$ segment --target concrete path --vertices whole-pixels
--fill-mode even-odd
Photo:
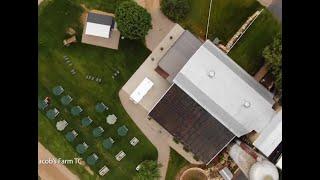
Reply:
[[[79,178],[75,175],[68,169],[65,166],[61,164],[39,164],[38,162],[38,175],[44,180],[78,180]],[[43,160],[56,159],[39,141],[38,144],[38,160]]]
[[[263,6],[267,7],[267,9],[271,11],[274,16],[281,22],[282,20],[282,0],[258,0]]]
[[[168,138],[163,132],[163,134],[159,131],[153,128],[152,121],[147,120],[148,112],[140,105],[133,104],[133,102],[129,100],[129,94],[127,94],[124,90],[120,90],[119,95],[120,100],[124,108],[129,115],[135,123],[139,128],[158,150],[158,162],[162,164],[162,166],[160,169],[161,180],[165,179],[170,153],[170,148],[168,144],[166,143]]]
[[[135,0],[139,5],[143,7],[151,14],[152,20],[152,29],[151,29],[146,37],[146,44],[147,48],[151,50],[151,51],[154,50],[161,41],[167,34],[172,28],[172,27],[176,24],[171,21],[161,12],[160,7],[160,0]]]

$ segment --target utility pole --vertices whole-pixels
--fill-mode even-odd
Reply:
[[[210,0],[210,4],[209,9],[207,22],[206,35],[206,41],[208,37],[209,24],[210,24],[209,20],[210,21],[211,10],[212,4],[212,0]]]

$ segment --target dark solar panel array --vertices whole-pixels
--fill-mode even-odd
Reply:
[[[169,132],[183,144],[185,148],[186,148],[196,155],[199,159],[206,163],[207,163],[234,138],[234,135],[217,120],[177,86],[174,84],[166,94],[154,108],[149,115],[165,128]]]

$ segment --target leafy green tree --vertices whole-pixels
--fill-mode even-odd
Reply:
[[[139,170],[137,175],[134,178],[134,180],[156,180],[160,179],[160,172],[159,168],[163,165],[157,163],[157,161],[147,160],[140,164],[141,166],[140,170]]]
[[[266,47],[265,48],[263,51],[263,56],[267,64],[268,63],[269,64],[273,75],[274,75],[276,88],[280,94],[281,92],[282,94],[282,36],[279,32],[279,34],[277,34],[272,43]]]
[[[151,21],[151,17],[149,13],[143,8],[133,1],[125,1],[118,6],[115,12],[115,19],[117,23],[117,27],[123,36],[129,39],[141,39],[145,37],[150,29],[152,28]]]
[[[170,19],[176,22],[183,20],[189,12],[190,11],[190,7],[189,0],[162,0],[161,3],[161,9],[164,14]]]

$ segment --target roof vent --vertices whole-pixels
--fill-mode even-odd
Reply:
[[[243,105],[244,105],[245,108],[249,108],[251,105],[252,104],[248,101],[245,101]]]
[[[211,78],[213,78],[215,76],[215,72],[213,71],[209,71],[208,73],[208,77]]]

